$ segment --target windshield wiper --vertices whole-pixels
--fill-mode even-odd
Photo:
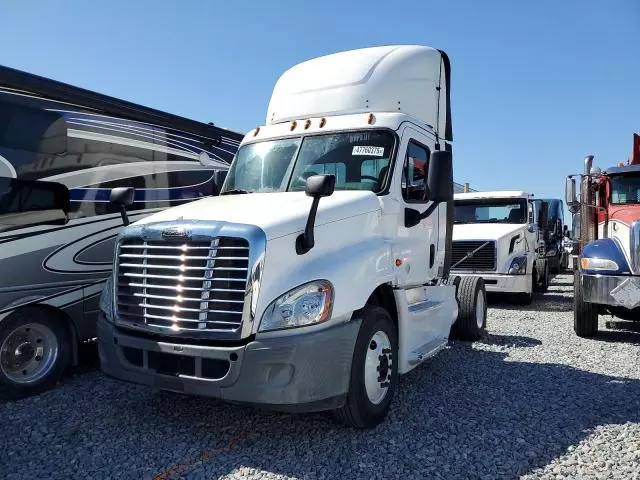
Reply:
[[[242,194],[246,194],[250,193],[249,191],[240,189],[232,189],[220,193],[220,195]]]

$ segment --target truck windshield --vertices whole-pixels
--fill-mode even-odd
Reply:
[[[455,201],[455,216],[454,223],[458,224],[477,223],[498,223],[521,224],[526,223],[527,219],[527,203],[525,199],[493,199],[461,200]]]
[[[617,175],[611,176],[611,203],[616,204],[623,204],[640,203],[640,175],[628,175]]]
[[[394,134],[384,131],[362,131],[354,132],[320,135],[264,141],[245,145],[240,148],[230,170],[221,194],[265,192],[304,191],[307,177],[319,174],[332,174],[336,176],[335,190],[366,190],[380,193],[385,187],[390,161],[395,142]]]

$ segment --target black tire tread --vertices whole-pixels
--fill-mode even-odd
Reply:
[[[335,418],[344,425],[361,429],[372,428],[378,425],[386,415],[393,397],[398,378],[398,342],[396,328],[388,312],[382,307],[368,305],[363,309],[362,321],[356,342],[350,377],[349,391],[344,405],[334,411]],[[364,411],[361,405],[362,398],[357,395],[367,395],[361,390],[365,387],[359,385],[361,374],[357,358],[360,342],[370,334],[366,332],[372,322],[379,322],[382,317],[386,332],[392,343],[392,362],[394,370],[388,396],[383,402],[384,405],[380,411],[375,413]],[[367,343],[370,338],[366,338]]]
[[[453,336],[461,340],[472,341],[479,339],[482,335],[482,329],[478,328],[475,317],[476,311],[476,301],[478,288],[484,290],[484,282],[481,277],[469,276],[462,277],[458,289],[457,297],[458,305],[458,316],[453,326]],[[486,327],[486,291],[484,292],[485,300],[485,315],[483,327]]]
[[[574,275],[574,331],[579,337],[588,338],[596,336],[598,332],[598,316],[597,305],[583,301],[582,284],[580,280],[580,272],[575,270]]]

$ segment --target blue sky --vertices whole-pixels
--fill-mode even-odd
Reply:
[[[118,0],[104,2],[3,0],[0,5],[0,63],[108,94],[243,132],[263,122],[271,90],[280,73],[297,62],[334,51],[384,44],[423,44],[446,50],[451,59],[454,144],[454,175],[457,181],[468,181],[478,189],[525,189],[541,197],[563,197],[564,175],[579,171],[584,155],[594,154],[599,167],[629,158],[633,131],[640,132],[640,0],[550,0],[524,1],[422,0],[385,2],[370,0],[298,2],[246,0],[242,2]]]

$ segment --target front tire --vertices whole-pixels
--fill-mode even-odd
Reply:
[[[583,293],[580,271],[574,271],[574,332],[580,337],[587,338],[594,337],[598,331],[598,313],[596,304],[583,301]]]
[[[357,337],[353,356],[348,395],[344,406],[335,411],[336,418],[343,424],[354,427],[364,429],[373,428],[382,422],[387,415],[395,390],[398,379],[398,344],[396,328],[388,312],[383,308],[372,306],[365,306],[362,313],[362,322]]]
[[[538,280],[537,287],[537,291],[543,293],[548,290],[549,282],[549,264],[547,260],[540,260],[541,264],[539,268],[541,272]]]
[[[68,332],[56,317],[39,308],[29,307],[16,312],[0,323],[0,385],[6,389],[11,397],[22,397],[38,394],[53,387],[62,376],[70,362],[71,347]]]
[[[452,337],[467,341],[475,341],[482,337],[486,327],[487,299],[485,287],[483,279],[480,277],[468,276],[470,277],[462,277],[457,292],[458,310],[458,316],[452,328]]]

